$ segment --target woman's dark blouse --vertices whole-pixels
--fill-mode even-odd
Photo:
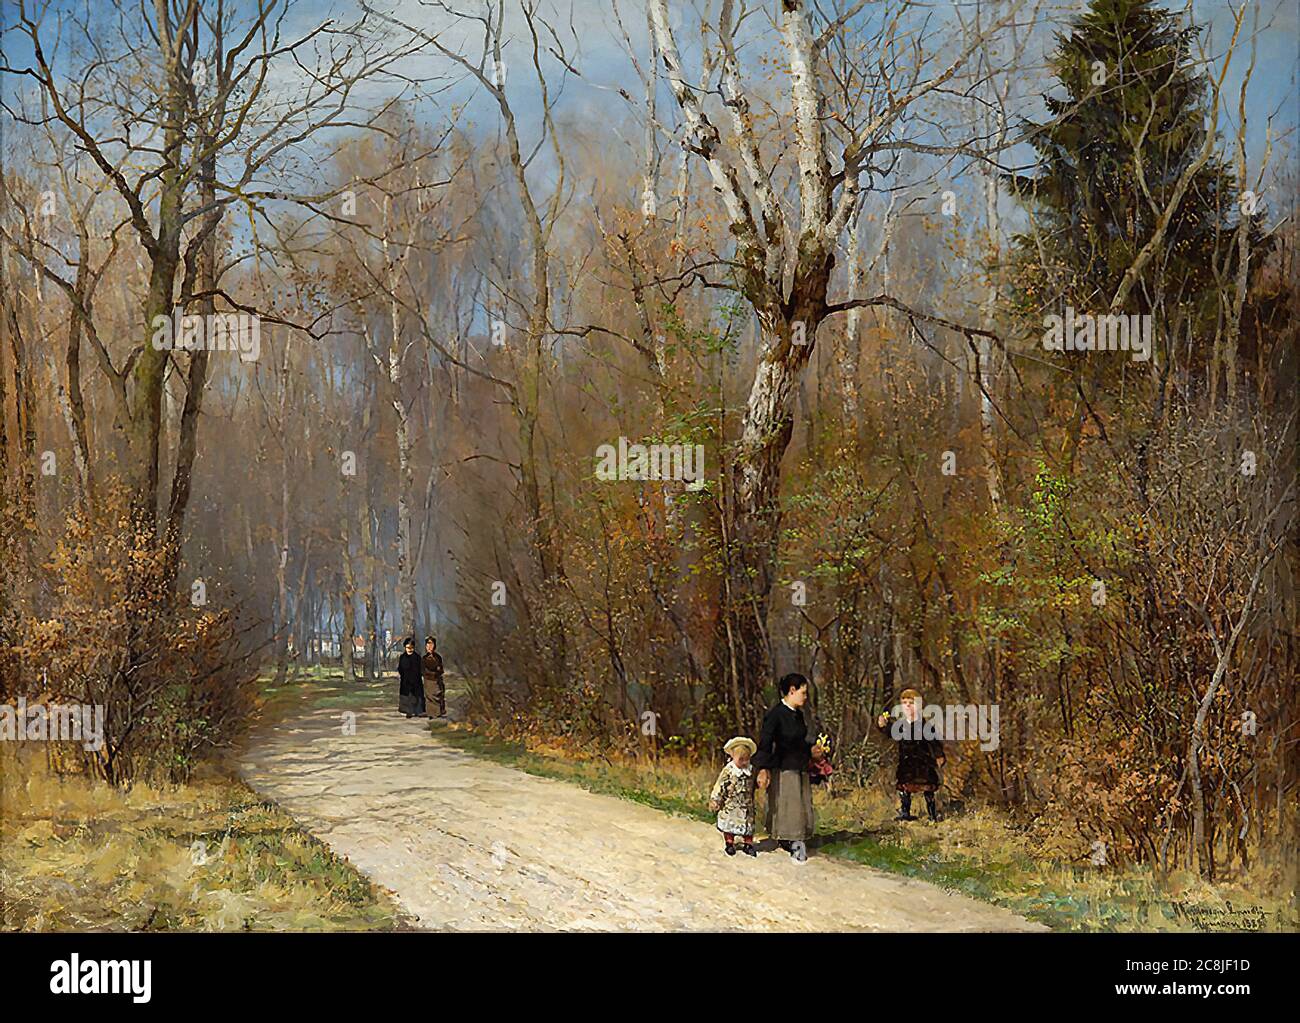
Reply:
[[[805,771],[809,766],[812,743],[808,740],[806,722],[801,710],[789,708],[784,702],[779,702],[766,713],[763,721],[757,751],[751,762],[760,769]]]

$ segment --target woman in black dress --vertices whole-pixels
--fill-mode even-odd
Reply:
[[[773,838],[797,860],[806,860],[806,842],[813,834],[815,821],[812,803],[812,788],[808,769],[811,758],[822,756],[822,749],[809,740],[807,723],[803,711],[809,692],[809,681],[799,673],[789,673],[779,681],[781,700],[768,711],[764,717],[757,750],[751,761],[759,769],[758,786],[768,791],[767,828],[769,836]]]
[[[426,715],[426,711],[421,660],[416,653],[414,637],[408,637],[404,642],[404,652],[399,658],[398,666],[399,682],[399,710],[408,718]]]

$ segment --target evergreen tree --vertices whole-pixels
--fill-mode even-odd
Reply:
[[[1007,177],[1012,192],[1032,210],[1036,230],[1016,236],[1018,301],[1031,315],[1048,305],[1071,304],[1077,309],[1104,313],[1135,256],[1149,240],[1181,174],[1196,160],[1204,144],[1209,92],[1206,76],[1192,65],[1192,44],[1200,30],[1151,0],[1095,0],[1058,39],[1050,64],[1065,93],[1044,97],[1050,120],[1026,126],[1025,139],[1039,155],[1036,173]],[[1149,263],[1125,305],[1126,313],[1176,309],[1198,320],[1214,316],[1214,267],[1230,265],[1237,188],[1232,171],[1214,154],[1196,174],[1168,228],[1161,254]]]

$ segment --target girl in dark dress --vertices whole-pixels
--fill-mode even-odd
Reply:
[[[416,716],[424,717],[426,712],[421,659],[416,653],[414,637],[408,637],[404,643],[404,652],[399,658],[398,666],[399,682],[399,710],[408,718]]]
[[[945,761],[943,742],[937,738],[925,738],[917,704],[922,700],[921,694],[913,689],[906,689],[900,695],[903,717],[897,723],[897,727],[891,727],[891,715],[887,712],[881,714],[877,720],[878,727],[898,745],[898,764],[896,772],[896,783],[900,798],[900,810],[896,819],[902,821],[914,821],[918,819],[911,814],[912,794],[919,792],[924,794],[930,820],[939,821],[935,793],[940,784],[938,769]]]
[[[812,836],[815,824],[809,766],[811,760],[821,758],[823,750],[809,740],[807,724],[802,709],[808,697],[809,681],[801,674],[791,673],[780,679],[781,700],[768,711],[764,717],[756,754],[752,758],[753,765],[759,768],[758,788],[768,791],[767,828],[769,836],[773,838],[797,860],[806,860],[806,841]]]

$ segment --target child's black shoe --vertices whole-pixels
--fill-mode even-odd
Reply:
[[[727,856],[733,856],[736,854],[736,850],[734,844],[726,844],[724,848]]]
[[[746,856],[756,857],[756,850],[752,844],[745,844],[742,850]]]
[[[910,813],[900,811],[895,818],[896,821],[915,821],[919,819]]]

